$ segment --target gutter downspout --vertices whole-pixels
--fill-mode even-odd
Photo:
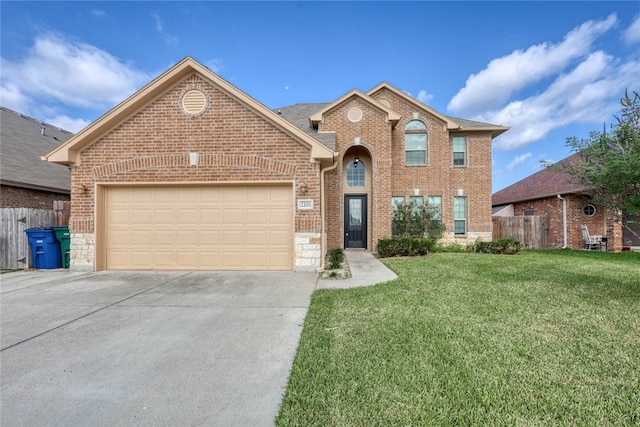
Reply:
[[[557,193],[557,198],[563,201],[563,249],[566,249],[568,246],[568,240],[567,219],[567,202],[565,198],[561,197],[561,195]]]
[[[320,194],[321,214],[321,260],[320,266],[317,270],[318,274],[324,271],[326,258],[325,254],[326,242],[326,237],[325,214],[326,206],[324,194],[325,194],[325,173],[332,170],[337,169],[338,163],[335,158],[335,152],[333,158],[333,164],[321,170]]]

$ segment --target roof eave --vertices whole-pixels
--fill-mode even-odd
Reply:
[[[159,76],[101,117],[75,135],[55,150],[45,156],[46,161],[70,166],[79,164],[81,152],[144,107],[163,94],[181,80],[194,73],[198,73],[204,78],[212,82],[220,89],[253,109],[264,118],[305,145],[310,149],[312,158],[319,159],[327,159],[332,158],[332,151],[305,133],[217,75],[190,57],[186,58]]]

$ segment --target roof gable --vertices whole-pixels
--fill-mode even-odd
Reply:
[[[335,101],[325,106],[321,109],[310,115],[309,120],[314,128],[318,123],[322,122],[325,114],[347,101],[355,97],[361,100],[369,105],[385,114],[386,114],[386,120],[394,125],[400,120],[401,116],[397,113],[364,93],[356,89],[354,89],[347,93]]]
[[[447,130],[452,131],[468,132],[475,131],[490,131],[494,138],[510,129],[509,127],[501,126],[448,116],[443,114],[403,92],[387,82],[383,82],[368,91],[367,95],[372,96],[378,92],[389,91],[406,102],[420,109],[425,110],[433,116],[445,123]]]
[[[310,157],[320,160],[331,160],[334,152],[304,132],[234,86],[192,58],[187,57],[152,81],[77,134],[62,145],[45,156],[46,161],[69,165],[79,164],[80,158],[80,153],[122,123],[187,77],[195,73],[218,89],[235,99],[266,120],[310,149]]]
[[[492,195],[492,206],[496,206],[518,202],[554,196],[560,194],[577,193],[584,192],[585,188],[573,182],[572,177],[568,174],[546,168],[538,172],[497,192]],[[568,157],[561,161],[562,164],[570,165],[574,164],[580,160],[580,154],[576,153]]]
[[[70,193],[70,172],[68,168],[43,162],[41,157],[69,139],[73,135],[72,133],[3,107],[0,108],[1,121],[0,125],[2,149],[2,154],[0,158],[1,184],[27,188],[65,193]]]

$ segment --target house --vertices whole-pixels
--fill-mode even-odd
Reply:
[[[2,156],[0,158],[0,208],[30,208],[51,210],[55,200],[70,200],[71,174],[69,168],[54,164],[42,162],[40,158],[53,150],[71,137],[72,133],[3,107],[0,107],[0,136]]]
[[[616,223],[613,213],[609,210],[592,202],[592,198],[584,188],[574,182],[569,174],[546,168],[493,194],[492,201],[494,215],[502,216],[545,215],[549,217],[549,240],[551,248],[562,248],[581,249],[586,247],[582,234],[581,225],[586,225],[590,235],[598,235],[606,238],[606,243],[602,248],[611,251],[620,251],[631,246],[640,246],[636,237]],[[571,165],[580,160],[580,155],[576,153],[562,160],[562,164]]]
[[[446,230],[444,239],[465,242],[491,238],[491,141],[509,128],[445,116],[384,82],[365,93],[355,89],[329,104],[299,104],[272,111],[188,56],[49,154],[47,161],[72,166],[71,267],[81,270],[134,269],[284,270],[313,271],[323,268],[325,250],[340,247],[376,251],[377,240],[391,235],[392,202],[414,198],[438,207]]]

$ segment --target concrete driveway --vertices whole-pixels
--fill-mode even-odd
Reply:
[[[1,423],[3,427],[22,425],[37,426],[106,426],[129,425],[169,426],[272,426],[281,401],[317,276],[313,273],[231,272],[110,272],[84,273],[42,270],[1,275]]]

